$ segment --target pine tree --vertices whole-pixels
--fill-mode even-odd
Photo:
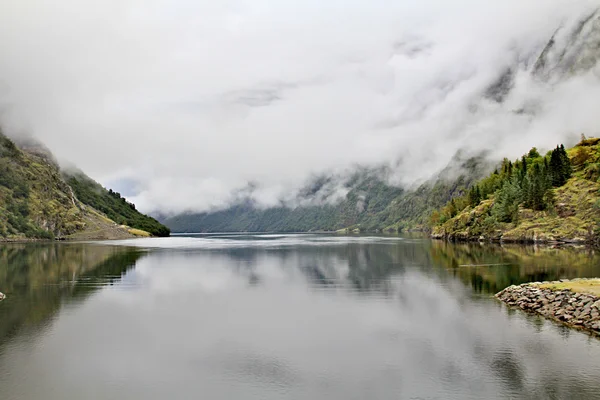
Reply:
[[[521,163],[520,175],[520,179],[523,180],[527,174],[527,161],[525,156],[522,156]]]
[[[512,222],[517,221],[519,204],[522,199],[522,191],[518,184],[512,179],[510,179],[505,181],[501,189],[496,192],[495,199],[495,203],[492,212],[499,222]]]
[[[478,186],[473,186],[469,191],[468,196],[468,200],[469,204],[471,207],[475,207],[480,203],[481,199],[481,193]]]
[[[561,144],[560,147],[559,152],[562,164],[562,175],[564,179],[565,183],[569,178],[570,180],[572,173],[572,168],[570,160],[568,155],[565,149],[563,144]]]
[[[559,146],[558,146],[552,151],[549,166],[549,171],[552,178],[552,185],[556,187],[562,186],[566,182],[566,178],[565,174],[567,171],[564,165],[565,160],[561,153]],[[570,169],[570,163],[569,166]]]

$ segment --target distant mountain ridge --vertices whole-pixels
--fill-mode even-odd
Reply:
[[[0,131],[0,240],[47,239],[55,238],[100,239],[110,239],[140,236],[164,236],[169,234],[169,230],[155,220],[138,212],[135,207],[106,189],[81,172],[75,173],[62,171],[49,150],[37,141],[26,139],[19,142],[19,146]]]
[[[468,189],[473,182],[481,178],[494,168],[483,156],[464,158],[458,153],[450,164],[434,178],[420,186],[415,190],[407,190],[393,186],[380,174],[381,169],[359,169],[338,183],[348,192],[343,198],[319,204],[311,203],[311,199],[317,195],[323,184],[323,178],[317,178],[307,184],[305,190],[301,190],[296,202],[302,204],[294,207],[283,204],[277,207],[261,208],[250,199],[243,200],[223,210],[213,212],[181,214],[173,217],[158,218],[175,232],[298,232],[321,231],[397,231],[405,229],[425,229],[431,212],[441,207],[454,196],[458,196]]]

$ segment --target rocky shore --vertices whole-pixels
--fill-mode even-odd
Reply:
[[[575,279],[571,281],[563,280],[556,282],[538,282],[511,286],[497,293],[495,297],[510,306],[519,308],[529,313],[538,314],[555,321],[577,329],[583,330],[600,337],[600,296],[593,294],[595,292],[584,289],[600,281],[596,280]],[[573,290],[571,286],[576,288],[583,287],[583,291]]]

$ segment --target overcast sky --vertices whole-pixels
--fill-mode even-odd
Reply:
[[[10,135],[29,133],[41,139],[60,159],[72,162],[101,183],[123,191],[144,211],[202,210],[227,203],[233,190],[244,187],[249,181],[257,183],[256,198],[268,204],[303,183],[310,174],[362,164],[389,163],[395,167],[394,182],[405,185],[424,179],[447,163],[458,148],[491,149],[495,155],[517,156],[533,145],[549,146],[578,133],[597,134],[600,89],[598,69],[551,84],[530,79],[531,66],[558,26],[570,26],[591,11],[596,1],[550,0],[302,0],[55,0],[4,0],[0,2],[0,119]],[[481,98],[484,92],[509,67],[516,68],[515,89],[503,104]],[[532,112],[514,113],[521,108]]]

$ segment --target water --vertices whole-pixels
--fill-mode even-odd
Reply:
[[[0,246],[0,290],[9,296],[0,305],[0,399],[273,399],[600,399],[600,340],[504,307],[490,296],[507,285],[534,280],[600,276],[600,255],[585,250],[448,244],[415,238],[296,235],[217,235],[98,243],[14,244]]]

